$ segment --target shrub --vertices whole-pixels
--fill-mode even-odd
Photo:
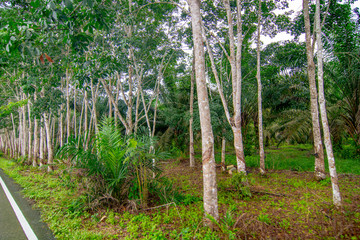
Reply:
[[[71,139],[71,141],[58,151],[58,156],[65,158],[70,158],[74,166],[78,168],[85,169],[91,183],[88,187],[92,192],[93,201],[118,202],[122,203],[129,199],[140,199],[142,206],[147,206],[149,194],[149,187],[153,181],[159,181],[159,177],[160,169],[156,167],[153,161],[159,157],[163,156],[163,154],[154,152],[152,146],[154,145],[153,140],[148,137],[143,137],[136,139],[132,137],[124,137],[116,127],[112,118],[104,118],[100,124],[99,131],[94,140],[92,145],[87,149],[82,146],[77,139]]]
[[[231,183],[233,186],[238,192],[240,198],[252,197],[250,196],[252,196],[249,185],[251,180],[246,174],[242,172],[238,173],[234,173],[234,174],[231,179]]]

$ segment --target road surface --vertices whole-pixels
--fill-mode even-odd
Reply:
[[[0,169],[0,240],[51,240],[55,239],[48,227],[40,219],[40,212],[33,209],[29,201],[23,198],[20,187],[16,184]]]

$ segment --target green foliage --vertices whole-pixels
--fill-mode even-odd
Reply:
[[[25,100],[21,100],[16,102],[11,102],[6,105],[2,106],[0,106],[0,118],[4,117],[11,114],[12,113],[20,107],[25,106],[28,102],[28,100],[26,98]]]
[[[231,179],[231,183],[232,185],[237,191],[240,198],[247,198],[252,196],[252,194],[250,190],[250,184],[252,180],[252,178],[244,173],[242,172],[238,173],[234,173]]]
[[[136,139],[123,137],[119,129],[116,128],[112,119],[108,118],[104,118],[100,124],[99,131],[95,138],[93,146],[88,149],[84,149],[77,139],[71,139],[71,141],[58,151],[58,156],[64,158],[70,157],[77,168],[86,169],[88,176],[92,183],[90,190],[92,188],[93,200],[101,198],[115,199],[122,202],[127,199],[140,199],[143,205],[146,206],[148,202],[149,194],[153,194],[159,197],[162,202],[167,202],[172,199],[175,192],[170,184],[163,178],[159,178],[160,169],[152,162],[159,157],[163,157],[166,155],[159,153],[151,153],[153,140],[144,137]]]
[[[271,219],[270,219],[268,214],[261,214],[258,216],[258,220],[267,224],[271,224]]]

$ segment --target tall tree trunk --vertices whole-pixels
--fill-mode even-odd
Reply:
[[[226,165],[225,161],[226,153],[226,139],[224,135],[223,134],[222,139],[222,143],[221,158],[221,167],[222,171],[226,171]],[[224,134],[224,130],[223,133]]]
[[[198,102],[199,108],[202,139],[202,153],[204,198],[203,196],[205,214],[212,216],[215,220],[219,220],[217,189],[216,176],[216,168],[214,154],[214,141],[211,123],[209,102],[208,97],[205,75],[205,66],[204,49],[202,35],[202,22],[200,10],[200,1],[196,0],[188,0],[191,13],[195,60],[196,78]],[[213,226],[212,222],[209,218],[205,218],[205,225]]]
[[[39,165],[42,166],[44,163],[45,152],[44,150],[46,146],[44,146],[45,144],[44,137],[45,139],[44,123],[44,119],[45,118],[41,117],[41,121],[40,134],[40,138],[39,155],[39,163],[40,161]]]
[[[134,128],[134,132],[135,136],[137,134],[138,124],[140,117],[139,119],[139,114],[140,98],[140,92],[138,87],[137,92],[137,94],[135,108],[135,119]]]
[[[33,167],[35,167],[37,166],[37,162],[39,154],[39,139],[38,122],[38,118],[37,120],[35,116],[34,119],[34,142],[33,155],[33,159],[32,163]]]
[[[71,124],[70,113],[71,115],[70,108],[70,91],[69,87],[70,83],[70,76],[68,68],[66,70],[66,94],[67,92],[66,99],[66,113],[67,131],[67,143],[69,142],[69,138],[71,135],[70,128]]]
[[[110,90],[108,85],[107,84],[104,79],[100,79],[101,84],[102,83],[105,90],[110,100],[114,107],[115,112],[116,114],[119,118],[126,130],[126,132],[128,135],[130,134],[128,126],[126,121],[121,114],[117,107],[117,105],[114,99],[113,95]]]
[[[56,134],[56,130],[55,132],[56,126],[56,118],[54,115],[51,120],[51,118],[50,119],[51,121],[50,124],[51,122],[50,126],[51,138],[51,142],[53,147],[57,145],[58,144]]]
[[[82,122],[84,111],[85,104],[85,100],[84,99],[82,104],[81,111],[79,122],[79,131],[78,133],[79,139],[78,143],[80,144],[80,140],[83,126],[82,127]]]
[[[326,103],[324,90],[323,69],[323,48],[321,36],[320,11],[320,0],[316,0],[316,8],[315,21],[316,25],[317,45],[318,52],[317,53],[318,78],[319,103],[322,123],[324,136],[324,140],[328,161],[330,175],[331,179],[333,195],[333,201],[334,205],[339,207],[342,205],[341,200],[341,196],[339,187],[337,174],[335,165],[335,161],[333,151],[329,126],[328,121],[326,109]]]
[[[53,145],[51,139],[50,122],[50,117],[48,113],[45,113],[43,114],[45,127],[46,133],[46,138],[47,150],[48,158],[47,162],[48,166],[48,172],[52,171],[53,169],[53,165],[52,167],[53,161]]]
[[[237,163],[238,172],[246,173],[246,169],[245,158],[243,148],[243,142],[241,128],[241,75],[239,76],[237,75],[241,73],[241,66],[238,66],[241,61],[242,37],[242,31],[241,27],[238,27],[238,48],[235,56],[235,39],[233,29],[233,22],[231,13],[230,4],[229,0],[224,0],[224,4],[227,14],[229,33],[230,61],[232,77],[232,86],[233,100],[234,114],[233,121],[231,121],[232,128],[234,136],[234,145]],[[239,22],[242,23],[241,19],[238,19],[238,26]],[[241,17],[241,11],[240,14]]]
[[[235,111],[234,122],[235,127],[232,127],[234,135],[234,143],[236,154],[237,160],[237,164],[238,172],[246,173],[246,168],[244,152],[243,140],[242,131],[241,126],[242,128],[241,109],[241,102],[242,80],[242,72],[241,68],[242,64],[241,65],[242,55],[242,45],[243,41],[242,30],[242,17],[241,12],[242,8],[242,4],[240,0],[237,0],[237,42],[236,65],[237,72],[236,89],[236,99],[234,107]]]
[[[110,99],[108,99],[109,111],[109,118],[113,117],[112,116],[112,107],[113,107],[111,103]],[[113,88],[111,78],[109,80],[109,89],[111,93],[113,92]]]
[[[96,89],[95,88],[93,85],[92,79],[91,81],[91,86],[92,102],[93,103],[92,110],[92,115],[93,121],[95,132],[96,135],[98,133],[97,118],[97,114],[96,105],[98,96],[98,92],[99,86],[100,83],[97,84]]]
[[[258,12],[257,41],[257,75],[256,75],[258,87],[258,118],[259,140],[259,144],[260,166],[260,172],[261,174],[265,174],[265,156],[263,140],[263,124],[262,103],[262,90],[260,66],[260,46],[261,20],[261,0],[259,0]]]
[[[85,151],[87,148],[87,138],[89,138],[88,127],[88,101],[87,88],[87,84],[85,84],[84,99],[85,103],[84,120],[84,139]]]
[[[11,113],[11,117],[13,130],[12,132],[13,144],[13,155],[10,157],[15,158],[16,158],[16,150],[17,152],[16,143],[16,125],[15,125],[13,113]]]
[[[59,112],[59,140],[60,146],[61,148],[64,144],[64,138],[63,140],[64,134],[63,117],[64,104],[61,104]],[[64,80],[65,79],[61,78],[61,88],[62,94],[64,91]]]
[[[194,84],[195,66],[195,62],[193,58],[191,77],[191,81],[190,98],[190,110],[189,129],[190,141],[189,145],[190,161],[190,167],[195,167],[195,162],[194,143],[193,122],[193,116],[194,92]]]
[[[21,153],[20,151],[22,157],[25,157],[26,153],[25,140],[24,132],[25,134],[24,127],[24,119],[23,108],[25,107],[21,107],[19,110],[19,144],[21,151]]]
[[[27,105],[28,109],[28,120],[29,118],[28,123],[28,162],[30,163],[32,160],[32,129],[31,112],[30,103],[31,105],[30,98]]]
[[[313,59],[313,51],[311,41],[310,19],[309,14],[309,0],[303,0],[304,19],[305,25],[306,50],[307,56],[307,68],[309,81],[310,93],[311,113],[313,129],[314,146],[315,164],[315,178],[319,180],[326,178],[325,172],[323,147],[321,137],[320,125],[319,120],[319,114],[317,97],[317,90],[315,78],[315,65]]]
[[[74,85],[74,109],[73,118],[74,134],[75,139],[77,136],[77,115],[76,106],[77,102],[76,98],[77,92],[76,85]]]

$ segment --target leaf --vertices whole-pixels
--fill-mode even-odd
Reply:
[[[74,9],[73,4],[71,0],[65,0],[64,3],[67,8],[71,11]]]
[[[87,5],[91,8],[93,8],[94,4],[93,0],[86,0]]]
[[[16,38],[13,36],[11,36],[10,39],[12,41],[16,41]]]
[[[45,63],[44,60],[43,54],[40,55],[40,60],[43,65]]]
[[[51,56],[48,56],[45,52],[45,56],[48,61],[52,63],[54,63],[54,61],[49,57]]]

